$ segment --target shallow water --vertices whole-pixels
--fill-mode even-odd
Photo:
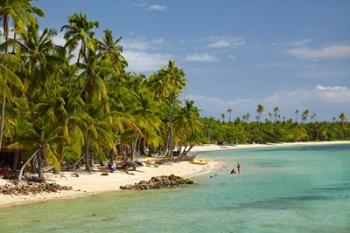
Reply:
[[[31,233],[48,232],[53,233],[86,232],[197,232],[205,233],[226,232],[242,233],[246,232],[261,233],[285,232],[350,233],[350,145],[335,145],[333,146],[310,146],[283,148],[211,152],[204,153],[209,157],[219,158],[225,161],[226,167],[216,172],[217,176],[212,178],[207,175],[197,178],[199,185],[176,189],[155,191],[133,192],[123,192],[106,194],[72,200],[58,201],[27,206],[0,209],[0,233]],[[235,162],[240,162],[242,166],[242,175],[228,175]]]

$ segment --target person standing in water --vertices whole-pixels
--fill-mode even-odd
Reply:
[[[240,167],[241,169],[240,163],[237,163],[237,171],[239,175],[240,173]]]

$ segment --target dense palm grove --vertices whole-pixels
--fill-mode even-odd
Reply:
[[[263,122],[247,122],[245,116],[241,118],[243,119],[237,118],[232,122],[219,120],[212,118],[203,118],[204,125],[202,131],[203,135],[203,142],[207,142],[224,144],[251,143],[266,143],[289,142],[314,141],[348,140],[350,140],[350,123],[341,120],[337,120],[333,122],[297,122],[292,119],[271,121],[267,119]]]
[[[179,156],[184,156],[196,143],[219,142],[243,143],[260,142],[350,139],[350,128],[345,115],[342,121],[333,123],[319,122],[299,124],[291,121],[273,121],[260,122],[264,108],[260,104],[256,122],[249,123],[247,115],[232,122],[219,121],[212,118],[200,118],[199,110],[191,100],[180,101],[179,97],[186,83],[185,72],[177,66],[174,61],[165,61],[165,66],[147,77],[145,75],[125,71],[128,64],[122,53],[121,38],[115,38],[111,30],[104,30],[102,38],[95,36],[95,30],[100,26],[97,21],[90,20],[82,13],[76,13],[70,16],[66,25],[61,28],[65,39],[65,46],[59,46],[53,42],[57,32],[48,28],[40,29],[36,17],[43,17],[45,12],[33,6],[29,0],[0,0],[0,13],[3,37],[1,45],[0,66],[1,108],[0,149],[21,150],[27,163],[35,161],[40,175],[45,164],[53,165],[58,172],[63,166],[68,168],[79,163],[86,163],[86,170],[91,170],[90,165],[95,161],[103,161],[112,156],[118,156],[134,159],[138,156],[156,153],[172,157],[174,153]]]

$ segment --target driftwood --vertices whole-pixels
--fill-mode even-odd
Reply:
[[[127,171],[129,170],[136,171],[136,168],[140,166],[143,166],[142,163],[141,163],[137,161],[131,162],[133,161],[125,161],[118,163],[116,166],[117,169],[119,170],[123,170]]]
[[[164,158],[156,161],[157,164],[162,164],[174,162],[188,161],[193,160],[196,156],[198,154],[193,154],[191,155],[187,155],[178,157],[168,158]]]

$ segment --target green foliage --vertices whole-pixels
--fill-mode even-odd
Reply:
[[[227,110],[228,122],[225,122],[225,113],[222,114],[222,121],[211,118],[200,118],[200,111],[191,100],[180,101],[179,97],[186,85],[186,76],[184,70],[176,66],[175,61],[163,61],[168,63],[149,76],[127,72],[128,61],[122,55],[121,37],[115,39],[111,30],[105,30],[102,39],[95,37],[95,30],[99,25],[98,21],[89,20],[84,13],[75,13],[69,17],[68,23],[60,29],[64,31],[65,45],[61,46],[54,43],[55,30],[47,28],[40,30],[35,15],[43,16],[43,11],[32,6],[29,0],[0,0],[0,13],[5,40],[0,46],[0,87],[3,103],[2,121],[5,127],[1,132],[6,140],[5,147],[22,150],[25,158],[30,157],[35,151],[36,159],[54,167],[58,172],[63,164],[71,165],[80,160],[86,164],[88,171],[92,158],[104,161],[112,154],[121,153],[117,148],[131,148],[131,157],[135,159],[140,154],[146,154],[147,149],[152,152],[161,151],[170,157],[177,148],[179,155],[184,155],[197,143],[224,142],[239,143],[350,139],[350,127],[344,112],[339,115],[340,122],[329,123],[325,122],[316,122],[304,124],[298,124],[291,121],[281,122],[278,107],[274,109],[274,122],[259,122],[265,110],[261,104],[257,109],[257,122],[248,123],[251,115],[245,114],[241,122],[239,118],[232,122],[232,108]],[[315,120],[316,115],[305,110],[302,115],[303,122],[307,122],[308,118]],[[9,39],[10,22],[15,30],[17,36]],[[38,174],[42,173],[42,163],[39,163]]]
[[[204,124],[202,134],[207,135],[208,142],[229,143],[266,143],[289,142],[312,141],[350,140],[350,123],[346,122],[320,122],[300,123],[292,122],[291,120],[283,122],[278,121],[274,122],[269,121],[265,122],[250,122],[250,123],[238,120],[232,123],[222,123],[222,121],[208,118],[203,119]]]

